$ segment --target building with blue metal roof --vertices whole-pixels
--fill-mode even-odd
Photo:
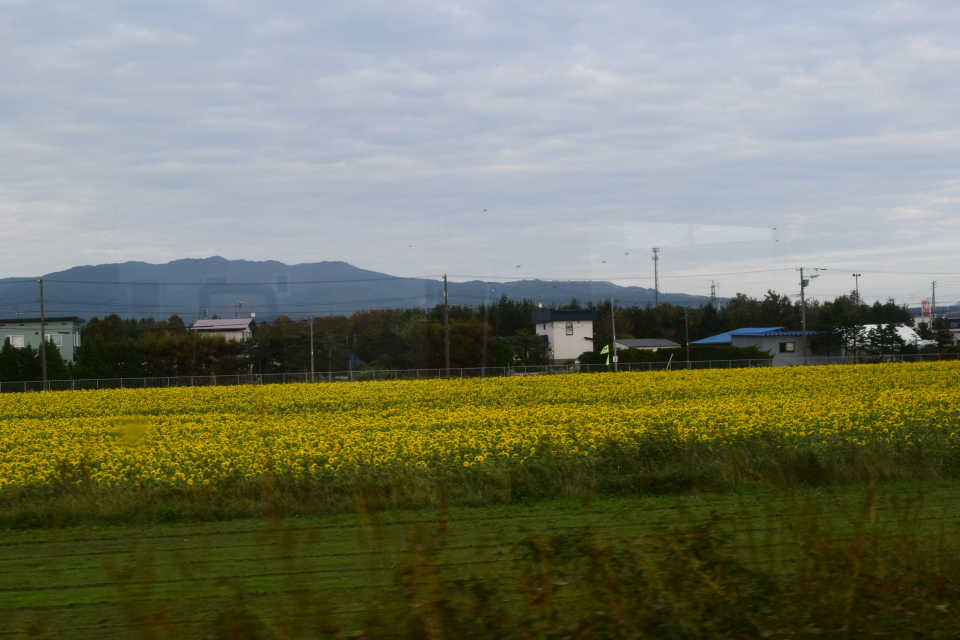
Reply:
[[[714,346],[727,345],[737,347],[756,347],[773,355],[772,365],[777,366],[802,364],[805,357],[802,340],[803,332],[798,330],[786,330],[782,327],[766,327],[762,328],[743,328],[730,331],[696,341],[690,342],[691,346]],[[817,339],[818,332],[812,331],[806,331],[809,343],[808,356],[821,355],[830,355],[821,352]]]

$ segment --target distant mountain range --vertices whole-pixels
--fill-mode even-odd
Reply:
[[[358,310],[375,309],[430,307],[443,302],[443,282],[438,280],[398,277],[359,268],[344,262],[324,262],[290,265],[275,261],[228,260],[218,256],[204,259],[182,259],[163,264],[136,262],[78,267],[33,278],[0,278],[0,318],[39,316],[39,277],[44,279],[46,316],[78,316],[85,319],[116,313],[124,317],[162,319],[177,313],[189,322],[205,316],[235,317],[256,313],[257,320],[270,320],[282,314],[298,319],[307,315],[348,314]],[[540,300],[545,306],[568,304],[573,297],[582,303],[607,301],[612,293],[620,305],[654,303],[654,289],[638,287],[623,287],[603,281],[521,280],[510,282],[449,282],[450,303],[477,306],[505,295],[512,299]],[[710,297],[661,292],[659,301],[695,306],[706,304]]]

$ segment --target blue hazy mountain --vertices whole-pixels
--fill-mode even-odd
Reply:
[[[255,311],[258,320],[269,320],[281,314],[300,319],[308,315],[349,314],[357,310],[374,309],[432,307],[443,302],[443,283],[439,280],[399,277],[363,269],[344,262],[334,261],[289,265],[276,261],[227,260],[218,256],[204,259],[182,259],[163,264],[136,262],[78,267],[43,275],[47,316],[78,316],[85,319],[116,313],[124,317],[144,317],[165,318],[177,313],[188,322],[206,316],[234,317],[237,312],[244,317]],[[653,288],[623,287],[605,281],[520,280],[509,282],[449,282],[450,303],[477,306],[505,295],[512,299],[540,300],[545,306],[566,304],[574,297],[582,303],[607,301],[613,294],[620,305],[654,303]],[[39,278],[0,278],[0,318],[39,316]],[[659,301],[696,306],[708,303],[710,297],[661,292]]]

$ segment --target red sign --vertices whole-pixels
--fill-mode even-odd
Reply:
[[[928,316],[932,315],[932,308],[930,300],[922,300],[922,316]]]

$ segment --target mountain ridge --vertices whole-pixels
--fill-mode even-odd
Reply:
[[[206,316],[232,317],[256,312],[257,318],[269,320],[281,314],[296,318],[308,315],[347,314],[360,310],[430,307],[443,302],[443,282],[438,280],[397,276],[361,268],[344,261],[324,261],[291,265],[276,260],[255,261],[214,256],[206,258],[183,258],[160,264],[137,261],[78,266],[33,278],[0,278],[0,318],[39,316],[39,292],[36,280],[44,278],[46,315],[92,317],[117,313],[123,317],[164,318],[177,313],[188,322]],[[654,303],[654,290],[642,287],[625,287],[605,281],[533,280],[500,282],[470,281],[449,283],[450,303],[475,306],[501,298],[538,300],[546,306],[567,304],[574,297],[582,303],[607,301],[612,294],[621,305]],[[709,296],[660,292],[660,302],[698,306],[709,302]]]

